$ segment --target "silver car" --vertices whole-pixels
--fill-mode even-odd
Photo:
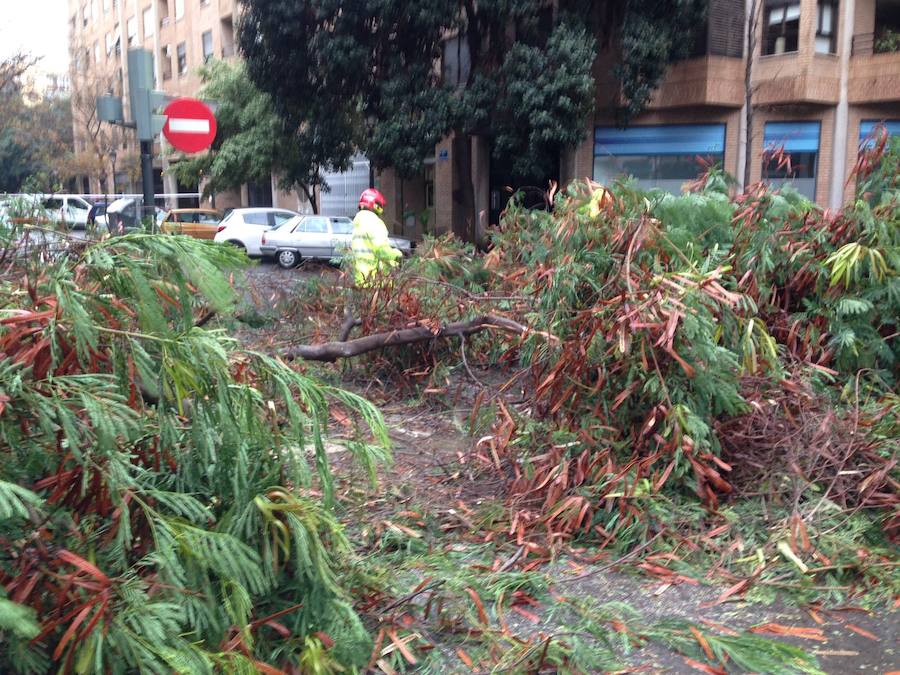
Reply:
[[[260,247],[263,255],[274,256],[281,267],[287,269],[295,267],[305,258],[325,260],[340,259],[351,246],[353,224],[351,218],[319,215],[301,215],[287,221],[279,227],[264,233]],[[415,246],[408,238],[389,236],[391,245],[405,255],[409,255]]]

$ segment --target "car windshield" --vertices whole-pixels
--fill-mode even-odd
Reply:
[[[348,234],[352,233],[353,227],[352,221],[348,218],[331,218],[332,233],[337,234]]]

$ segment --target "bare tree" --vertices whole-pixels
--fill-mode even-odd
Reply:
[[[79,44],[72,44],[73,66],[71,75],[72,89],[71,99],[75,146],[69,173],[74,176],[85,176],[97,180],[102,191],[108,188],[108,181],[118,170],[130,166],[132,153],[122,157],[121,147],[124,133],[119,127],[101,122],[97,116],[96,103],[99,96],[111,93],[122,95],[119,75],[97,63],[91,63],[91,51]]]

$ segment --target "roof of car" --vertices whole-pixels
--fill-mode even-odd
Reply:
[[[259,212],[267,212],[274,211],[294,213],[294,214],[299,215],[296,211],[288,208],[276,207],[244,207],[232,209],[232,212],[238,213]]]
[[[216,209],[208,208],[176,208],[169,211],[171,213],[210,213],[219,215],[221,212]]]

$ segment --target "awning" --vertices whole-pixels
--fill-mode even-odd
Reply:
[[[782,146],[786,152],[818,152],[821,122],[794,121],[796,122],[769,122],[765,123],[764,140],[764,148],[768,149]]]
[[[726,124],[670,125],[634,126],[623,129],[615,127],[596,127],[594,156],[663,155],[715,155],[724,153]]]

